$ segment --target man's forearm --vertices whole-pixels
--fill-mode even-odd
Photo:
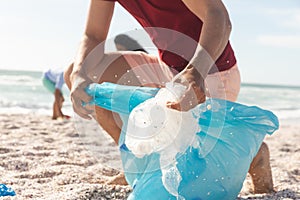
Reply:
[[[89,69],[93,69],[100,62],[103,57],[104,53],[104,42],[99,41],[91,36],[84,35],[82,40],[80,44],[79,50],[76,56],[74,63],[73,73],[88,75],[89,71]],[[94,53],[90,54],[91,52],[92,51],[97,51]],[[95,56],[93,58],[92,55],[94,55]],[[95,57],[96,54],[97,57]]]
[[[222,10],[222,12],[218,10],[209,10],[211,11],[207,11],[207,13],[205,17],[200,38],[199,43],[209,54],[214,61],[216,61],[222,53],[228,42],[231,31],[231,23],[228,14],[226,10]]]
[[[228,16],[223,16],[228,14],[226,13],[219,13],[213,12],[206,15],[205,21],[202,28],[202,31],[198,46],[192,59],[190,63],[199,71],[204,78],[206,77],[209,71],[224,50],[228,42],[231,29],[231,24],[229,20]]]
[[[196,51],[194,56],[190,62],[190,64],[197,68],[197,69],[201,74],[204,79],[216,60],[217,60],[224,50],[228,42],[231,29],[231,24],[228,13],[222,1],[220,0],[182,0],[185,4],[203,23],[200,37],[198,43],[199,46]]]
[[[88,75],[92,69],[94,69],[96,65],[100,62],[104,53],[104,42],[106,39],[109,29],[110,23],[112,18],[114,7],[114,2],[108,1],[91,0],[88,16],[84,33],[74,64],[73,74],[78,74],[82,76],[82,77]],[[91,51],[96,51],[96,53],[91,53]]]

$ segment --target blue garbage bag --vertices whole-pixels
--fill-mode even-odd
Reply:
[[[90,96],[94,97],[91,103],[106,109],[125,115],[129,115],[133,108],[142,102],[150,98],[154,97],[159,90],[158,88],[145,87],[127,86],[115,84],[107,82],[100,84],[90,84],[86,91]]]
[[[14,190],[8,187],[4,184],[0,184],[0,197],[3,196],[15,196],[15,192],[13,191]]]
[[[195,141],[183,151],[176,154],[173,162],[169,162],[166,166],[161,166],[161,159],[164,155],[159,151],[140,157],[133,153],[128,147],[126,138],[129,116],[135,107],[147,100],[153,98],[160,90],[155,88],[128,86],[124,86],[111,83],[103,83],[101,84],[92,84],[86,90],[93,98],[91,103],[112,111],[119,113],[123,123],[122,131],[119,140],[119,144],[124,171],[127,182],[132,186],[133,191],[127,199],[145,199],[149,200],[166,199],[177,199],[200,200],[209,199],[213,200],[218,199],[235,199],[240,191],[252,160],[256,154],[266,134],[271,134],[280,127],[277,117],[271,112],[255,106],[248,106],[241,104],[219,99],[209,99],[204,103],[193,108],[191,112],[197,113],[194,117],[199,125],[199,131],[194,133]]]

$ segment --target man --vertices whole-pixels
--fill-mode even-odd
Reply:
[[[42,81],[44,86],[52,93],[54,94],[53,112],[52,117],[53,120],[62,119],[68,119],[71,118],[67,115],[63,114],[62,110],[62,106],[64,101],[64,98],[62,93],[62,89],[64,82],[64,72],[61,70],[48,69],[48,70],[43,73]]]
[[[74,111],[83,118],[90,119],[92,111],[82,106],[82,102],[87,102],[92,98],[84,92],[84,88],[90,83],[107,81],[117,83],[126,84],[128,79],[132,85],[143,85],[143,79],[137,78],[137,68],[159,62],[160,70],[153,66],[151,72],[140,73],[143,77],[152,74],[149,79],[155,79],[155,75],[164,75],[154,82],[154,86],[163,87],[165,82],[171,79],[176,74],[175,80],[185,85],[187,89],[180,101],[168,103],[168,107],[179,110],[188,110],[205,100],[205,95],[216,98],[221,98],[232,101],[237,99],[240,86],[240,77],[233,50],[229,42],[229,38],[231,30],[231,23],[226,9],[221,0],[148,0],[132,1],[122,0],[118,1],[145,29],[159,50],[160,59],[156,59],[143,53],[104,54],[104,47],[103,43],[107,37],[114,8],[115,0],[91,0],[87,23],[80,49],[74,64],[74,68],[67,80],[72,86],[71,95]],[[253,179],[255,193],[269,192],[273,190],[273,185],[269,159],[269,150],[264,142],[261,148],[252,163],[249,171]],[[112,113],[100,108],[96,108],[96,119],[117,143],[120,133],[120,120]],[[133,71],[131,75],[126,72]]]

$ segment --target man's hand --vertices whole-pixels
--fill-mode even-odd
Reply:
[[[180,73],[174,77],[173,81],[181,84],[186,86],[187,89],[185,93],[182,97],[178,102],[169,102],[167,103],[167,107],[178,110],[183,111],[187,111],[199,104],[204,102],[206,98],[204,91],[204,80],[194,67],[190,65],[184,70]]]
[[[91,117],[89,116],[93,111],[93,110],[83,106],[84,101],[86,103],[87,103],[91,101],[92,97],[87,94],[84,89],[90,84],[93,82],[85,75],[78,73],[80,72],[73,71],[71,75],[71,79],[72,85],[71,92],[70,94],[74,112],[78,114],[81,117],[87,119],[91,119]]]
[[[102,43],[96,40],[94,40],[86,36],[82,45],[84,48],[88,48],[88,54],[83,60],[83,55],[79,54],[78,58],[74,62],[73,70],[70,76],[71,86],[71,100],[73,104],[73,108],[74,112],[78,114],[81,117],[87,119],[91,119],[90,115],[94,110],[87,105],[85,106],[81,105],[84,103],[88,103],[92,98],[92,97],[86,94],[85,89],[89,84],[96,82],[98,83],[100,78],[98,75],[103,73],[102,71],[101,62],[104,57],[104,42]]]

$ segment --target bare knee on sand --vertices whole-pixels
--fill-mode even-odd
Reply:
[[[249,172],[251,176],[253,184],[253,192],[256,193],[270,193],[274,191],[273,186],[272,173],[270,163],[270,155],[269,150],[267,144],[263,142],[257,154],[253,160],[250,167]]]

